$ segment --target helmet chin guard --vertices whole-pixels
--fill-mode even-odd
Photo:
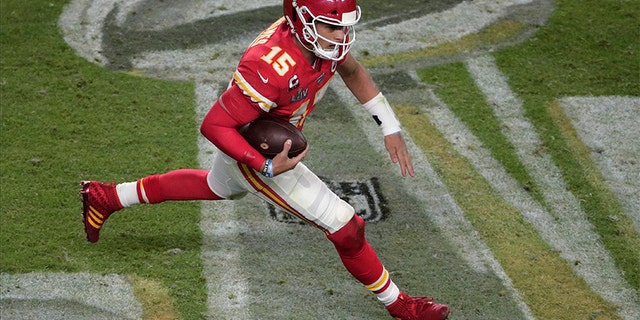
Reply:
[[[359,20],[361,16],[361,11],[355,0],[284,0],[284,14],[292,32],[306,49],[313,52],[317,57],[329,60],[338,61],[342,59],[346,56],[355,40],[355,25]],[[317,30],[317,22],[323,23],[344,28],[344,38],[339,42],[327,38],[320,35]],[[323,48],[317,41],[321,39],[329,44],[329,48]]]

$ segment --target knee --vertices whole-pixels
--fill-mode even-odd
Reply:
[[[361,250],[365,242],[364,231],[365,233],[365,221],[355,213],[349,222],[333,234],[328,235],[328,239],[339,249],[343,252],[355,254]]]

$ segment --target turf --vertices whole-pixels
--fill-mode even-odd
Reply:
[[[518,95],[524,99],[527,114],[538,129],[555,162],[560,166],[571,191],[583,202],[584,209],[619,265],[625,272],[626,279],[636,290],[640,290],[640,249],[638,245],[638,235],[622,232],[629,227],[611,220],[610,216],[620,214],[620,204],[613,198],[599,191],[596,185],[584,177],[585,167],[570,152],[567,140],[557,138],[563,136],[559,128],[555,127],[547,108],[555,99],[567,96],[599,96],[603,95],[640,96],[640,85],[639,78],[640,66],[637,22],[639,17],[632,1],[620,2],[611,1],[601,2],[597,1],[577,3],[570,1],[558,1],[558,13],[550,20],[548,29],[544,29],[529,42],[521,47],[505,50],[496,55],[499,64],[503,67]]]
[[[63,1],[2,1],[1,42],[2,160],[2,208],[0,229],[1,249],[0,271],[4,273],[27,273],[33,271],[114,273],[144,277],[162,284],[169,289],[175,307],[184,318],[197,318],[205,312],[206,291],[201,280],[199,213],[199,204],[165,205],[152,209],[141,207],[122,219],[113,219],[113,228],[105,231],[103,240],[96,245],[88,245],[84,239],[78,190],[80,180],[91,179],[118,181],[165,171],[171,168],[196,166],[196,134],[192,84],[151,80],[105,70],[77,56],[61,37],[55,21],[61,12]],[[169,254],[168,249],[181,248],[181,254]]]
[[[623,215],[619,201],[604,184],[603,179],[589,159],[588,152],[578,138],[556,100],[568,96],[594,96],[603,95],[636,96],[640,95],[637,30],[632,30],[637,17],[630,2],[599,2],[579,5],[571,1],[558,1],[556,10],[545,27],[532,38],[521,45],[504,49],[494,54],[501,71],[508,77],[510,86],[523,101],[527,116],[536,127],[544,142],[541,152],[549,152],[555,163],[559,166],[571,192],[577,196],[587,216],[631,286],[637,290],[640,260],[638,237],[628,216]],[[419,74],[450,107],[457,117],[465,123],[523,188],[545,206],[539,190],[516,156],[512,146],[500,133],[502,129],[494,117],[491,109],[475,90],[475,86],[461,62],[420,70]],[[534,293],[549,294],[545,288],[532,289]],[[557,274],[558,268],[547,265],[547,272]],[[494,235],[505,235],[503,231]]]
[[[637,290],[639,286],[640,264],[640,254],[637,233],[627,231],[632,228],[629,219],[611,220],[610,216],[622,216],[620,203],[606,191],[601,182],[589,181],[583,173],[589,170],[589,161],[578,158],[569,146],[562,129],[553,125],[562,120],[556,107],[554,115],[546,110],[557,99],[567,96],[615,95],[639,96],[640,90],[637,79],[639,67],[637,56],[638,48],[636,31],[630,29],[636,16],[630,3],[600,2],[585,6],[577,5],[570,1],[559,1],[556,11],[545,28],[524,44],[505,49],[495,54],[499,66],[508,77],[510,85],[524,102],[526,114],[537,128],[544,142],[543,148],[553,156],[554,162],[560,166],[572,192],[579,197],[590,220],[594,224],[607,247],[625,273],[626,280]],[[491,150],[493,154],[517,180],[541,202],[540,192],[515,155],[512,147],[499,133],[501,129],[492,116],[492,111],[479,97],[462,64],[451,64],[446,66],[425,69],[420,72],[426,82],[436,86],[436,92],[442,95],[455,112]]]
[[[201,203],[189,202],[134,207],[110,219],[98,244],[87,244],[82,231],[78,190],[80,180],[125,181],[178,168],[198,167],[194,83],[151,79],[99,67],[76,55],[64,40],[56,23],[67,1],[28,1],[4,0],[0,2],[0,201],[0,274],[19,274],[33,272],[118,274],[127,276],[149,319],[204,319],[220,310],[207,304],[208,294],[202,260]],[[511,206],[505,203],[425,118],[416,103],[401,105],[395,101],[410,102],[409,92],[432,89],[530,195],[545,206],[541,191],[502,134],[500,126],[461,62],[468,54],[491,52],[513,91],[523,100],[527,118],[534,124],[552,158],[627,281],[634,288],[640,291],[640,241],[614,194],[607,187],[556,100],[569,96],[640,96],[637,5],[634,1],[558,0],[547,24],[535,27],[535,34],[523,43],[513,45],[530,26],[517,19],[501,21],[476,34],[424,51],[370,58],[365,49],[358,49],[364,65],[384,69],[374,74],[403,121],[409,134],[432,164],[439,178],[511,279],[536,318],[564,318],[616,319],[615,308],[587,287]],[[310,118],[306,129],[313,148],[307,163],[322,176],[343,182],[378,177],[388,204],[388,219],[367,226],[368,236],[397,283],[413,294],[432,294],[451,305],[455,319],[524,319],[509,288],[493,272],[481,272],[468,265],[463,253],[432,220],[440,213],[412,194],[389,163],[369,145],[344,103],[330,89],[322,105]],[[247,226],[232,239],[221,239],[214,249],[237,246],[251,304],[246,312],[257,319],[282,318],[311,319],[320,314],[337,319],[387,318],[379,303],[347,274],[321,233],[307,226],[274,222],[268,217],[264,205],[247,198],[238,202],[232,212]],[[367,19],[381,19],[392,7],[411,12],[412,3],[362,2]],[[440,65],[416,71],[423,84],[407,78],[404,66]],[[239,302],[241,294],[223,297],[231,304]]]
[[[569,265],[555,253],[531,227],[528,221],[515,209],[494,193],[492,187],[473,168],[465,159],[458,154],[425,117],[411,108],[400,108],[398,112],[403,122],[412,127],[421,127],[420,132],[414,132],[414,138],[427,154],[429,159],[441,174],[443,181],[463,208],[465,215],[479,232],[514,283],[514,286],[522,292],[524,301],[529,305],[536,318],[545,319],[549,318],[564,319],[587,318],[596,312],[604,318],[617,319],[614,306],[604,301],[590,290],[583,281],[575,277]],[[556,290],[547,290],[552,287]]]

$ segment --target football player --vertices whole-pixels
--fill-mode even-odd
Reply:
[[[289,158],[290,141],[286,142],[281,153],[269,160],[248,144],[237,129],[264,114],[285,119],[302,130],[307,117],[324,94],[335,73],[339,73],[348,88],[380,126],[392,162],[398,163],[402,175],[414,176],[413,166],[401,132],[400,124],[386,99],[378,89],[365,69],[348,51],[356,38],[354,27],[361,17],[361,11],[355,0],[283,0],[284,16],[263,31],[249,46],[241,58],[228,88],[214,103],[201,124],[201,133],[219,149],[211,170],[181,169],[158,175],[148,176],[133,182],[108,184],[97,181],[82,181],[83,220],[87,241],[98,242],[100,230],[111,214],[126,207],[142,203],[151,204],[173,200],[216,200],[229,199],[242,194],[251,193],[282,208],[324,232],[333,244],[346,269],[384,304],[392,317],[399,319],[445,319],[449,314],[448,305],[434,303],[433,298],[409,296],[398,288],[364,236],[365,221],[354,213],[354,208],[335,194],[311,171],[301,162],[308,150],[293,158]]]

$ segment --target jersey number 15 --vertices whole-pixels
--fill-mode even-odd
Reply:
[[[281,76],[283,76],[289,71],[291,67],[295,66],[296,64],[295,60],[286,52],[281,53],[283,49],[274,45],[269,53],[261,57],[261,59],[271,65],[274,70]]]

